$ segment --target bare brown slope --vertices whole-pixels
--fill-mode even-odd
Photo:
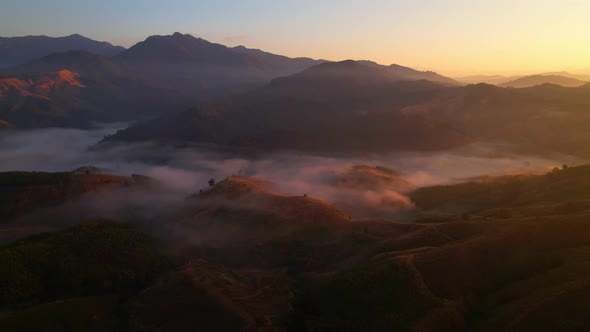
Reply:
[[[332,224],[345,223],[349,223],[349,218],[328,202],[315,198],[304,196],[288,196],[274,192],[263,182],[252,178],[246,177],[232,176],[217,184],[211,189],[202,193],[193,196],[193,198],[206,201],[215,204],[232,206],[242,209],[247,209],[261,213],[269,214],[284,220],[295,221],[301,223]]]
[[[27,78],[20,78],[16,77],[0,79],[0,97],[2,97],[10,92],[17,92],[24,96],[39,98],[49,99],[50,94],[59,91],[68,91],[73,92],[86,87],[80,80],[80,75],[74,72],[67,70],[60,70],[60,71],[37,75]]]
[[[3,120],[0,120],[0,130],[3,129],[8,129],[13,128],[15,127],[8,122]]]

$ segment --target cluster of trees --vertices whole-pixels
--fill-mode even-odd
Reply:
[[[65,298],[106,294],[116,294],[120,296],[128,296],[152,283],[164,271],[171,267],[171,259],[162,254],[160,243],[151,236],[133,226],[110,221],[95,221],[83,223],[58,233],[42,234],[18,241],[0,249],[0,308],[8,308]]]

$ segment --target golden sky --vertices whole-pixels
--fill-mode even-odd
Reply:
[[[384,64],[395,63],[424,70],[434,70],[446,75],[455,76],[478,74],[523,74],[565,70],[578,71],[590,68],[590,0],[293,0],[90,0],[86,1],[72,0],[47,1],[43,0],[4,0],[0,13],[0,36],[39,34],[57,36],[78,33],[96,39],[109,41],[128,47],[152,34],[169,34],[178,31],[232,46],[240,44],[290,56],[305,56],[331,60],[354,59],[369,59]]]

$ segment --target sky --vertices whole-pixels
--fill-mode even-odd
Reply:
[[[432,70],[454,77],[479,74],[517,75],[566,70],[590,72],[590,1],[583,0],[354,0],[128,0],[0,0],[0,37],[31,35],[63,36],[78,33],[88,37],[128,47],[154,34],[163,35],[178,31],[230,46],[242,45],[288,56],[304,56],[326,60],[367,59],[384,64],[395,63],[423,70]]]

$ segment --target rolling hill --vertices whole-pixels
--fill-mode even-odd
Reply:
[[[0,247],[0,260],[11,268],[0,276],[0,329],[22,328],[65,331],[66,327],[91,325],[95,331],[194,330],[195,325],[221,331],[246,330],[387,331],[391,330],[435,332],[452,331],[526,331],[587,330],[586,307],[590,287],[588,206],[590,165],[557,169],[547,174],[479,178],[466,183],[417,189],[412,196],[418,208],[433,213],[455,209],[455,215],[445,222],[425,223],[340,218],[331,204],[308,197],[286,196],[271,190],[261,181],[244,177],[231,177],[182,201],[182,207],[169,216],[161,215],[157,224],[135,220],[136,225],[97,220],[11,242]],[[47,174],[20,179],[39,186]],[[48,227],[56,222],[50,219],[39,221]]]
[[[12,218],[26,214],[44,208],[58,206],[67,201],[86,193],[107,189],[128,187],[136,184],[135,180],[131,177],[96,174],[55,173],[33,172],[0,172],[0,197],[2,202],[0,206],[0,217],[5,222]]]

